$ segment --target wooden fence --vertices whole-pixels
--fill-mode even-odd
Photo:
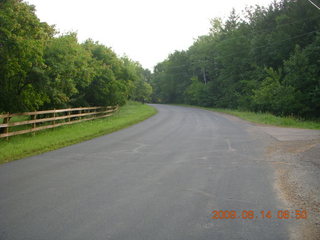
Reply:
[[[4,114],[0,114],[0,122],[3,118],[3,122],[0,126],[0,138],[4,138],[8,139],[11,135],[12,136],[29,133],[33,133],[33,134],[37,131],[58,127],[64,125],[71,124],[110,116],[118,110],[118,106],[109,106],[105,107],[85,107],[77,108],[59,109],[40,111],[19,113],[9,114],[11,113]],[[20,121],[13,118],[19,116],[27,116],[24,118],[29,118],[28,120],[24,119]],[[21,130],[19,126],[23,126],[28,128]],[[16,128],[12,132],[10,128]],[[16,121],[10,122],[13,119]]]

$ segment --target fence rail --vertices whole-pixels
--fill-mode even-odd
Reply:
[[[5,138],[7,139],[11,136],[19,135],[29,133],[33,133],[33,134],[37,131],[58,127],[64,125],[72,124],[85,121],[107,117],[111,115],[118,110],[118,106],[108,106],[106,107],[87,107],[77,108],[57,109],[41,111],[18,113],[8,114],[0,114],[0,122],[3,118],[2,124],[0,124],[0,138]],[[10,122],[13,117],[18,117],[21,116],[29,116],[31,120],[26,120]],[[30,125],[28,129],[10,131],[10,127],[24,126],[22,125]]]

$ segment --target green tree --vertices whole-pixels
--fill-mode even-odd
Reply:
[[[86,50],[90,51],[94,60],[91,63],[94,68],[95,73],[92,81],[84,91],[84,98],[86,102],[90,105],[100,105],[104,106],[109,105],[117,105],[115,104],[123,105],[128,98],[131,84],[129,79],[124,78],[124,72],[123,70],[124,66],[122,62],[111,49],[103,45],[98,43],[91,40],[87,40],[83,45]]]
[[[46,70],[47,87],[45,88],[50,100],[50,102],[45,105],[45,108],[62,108],[70,106],[80,106],[87,105],[84,101],[83,97],[84,97],[83,91],[87,88],[92,81],[95,73],[92,65],[91,64],[92,60],[91,53],[79,44],[75,33],[69,33],[56,38],[50,39],[46,47],[44,57],[45,63],[47,67]]]
[[[45,23],[41,23],[36,16],[34,7],[27,4],[19,0],[4,0],[0,2],[0,111],[5,112],[12,112],[32,110],[37,109],[48,100],[43,90],[43,78],[41,77],[45,68],[42,56],[47,40],[51,38],[54,33],[54,29]]]
[[[197,77],[192,77],[191,79],[192,83],[187,88],[185,94],[187,101],[188,104],[191,104],[201,106],[210,106],[211,102],[208,85],[200,81],[199,80]]]
[[[319,34],[320,24],[319,11],[306,1],[280,0],[272,3],[267,7],[258,6],[247,8],[242,18],[232,11],[228,19],[224,22],[219,19],[212,20],[209,34],[198,38],[187,51],[175,52],[155,67],[152,79],[152,85],[154,90],[153,101],[169,103],[188,103],[206,106],[233,108],[260,111],[268,111],[280,115],[293,115],[310,118],[319,118],[320,109],[319,60]]]
[[[262,82],[260,88],[254,90],[254,94],[253,99],[254,105],[258,111],[269,112],[274,113],[278,115],[291,115],[295,113],[297,109],[301,107],[297,99],[295,98],[296,94],[296,90],[291,86],[285,86],[282,82],[283,75],[281,71],[276,71],[271,68],[266,69],[268,76]]]
[[[316,39],[313,43],[302,49],[298,46],[296,47],[295,51],[289,59],[284,62],[284,67],[286,75],[284,79],[284,84],[291,86],[296,89],[297,93],[295,97],[300,104],[301,104],[301,108],[294,113],[297,115],[311,117],[320,118],[320,71],[319,67],[320,61],[320,35],[318,35]]]
[[[129,97],[131,100],[143,102],[149,101],[151,100],[152,88],[150,84],[151,78],[151,73],[149,70],[143,69],[141,65],[137,62],[133,62],[133,61],[126,57],[127,58],[123,58],[124,68],[126,75],[125,79],[129,79],[129,83],[131,84],[130,89]]]

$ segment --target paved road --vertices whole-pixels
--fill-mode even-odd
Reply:
[[[288,221],[272,219],[236,220],[211,220],[213,210],[236,210],[239,214],[243,210],[253,210],[257,212],[270,210],[275,211],[283,207],[273,187],[273,171],[266,161],[263,147],[271,140],[265,135],[249,130],[250,125],[239,121],[230,120],[222,115],[198,109],[161,105],[153,105],[159,110],[158,114],[143,122],[118,132],[58,150],[6,164],[0,166],[0,239],[22,239],[27,240],[46,239],[135,239],[139,240],[150,239],[182,239],[288,239]]]

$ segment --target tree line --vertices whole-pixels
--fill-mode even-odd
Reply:
[[[152,92],[152,88],[150,84],[151,72],[127,57],[118,57],[111,48],[89,39],[79,44],[76,33],[72,32],[58,35],[55,27],[39,20],[35,13],[35,7],[21,0],[0,0],[0,112],[16,112],[46,109],[85,106],[93,106],[122,105],[129,99],[140,101],[148,100]]]
[[[152,78],[152,84],[154,91],[152,97],[154,102],[171,103],[182,103],[212,107],[238,109],[271,113],[284,116],[291,115],[303,118],[320,119],[320,11],[305,0],[282,0],[275,1],[267,7],[256,6],[247,8],[240,16],[233,10],[226,21],[217,18],[212,20],[209,34],[200,37],[185,51],[176,51],[168,56],[164,61],[156,65]]]

